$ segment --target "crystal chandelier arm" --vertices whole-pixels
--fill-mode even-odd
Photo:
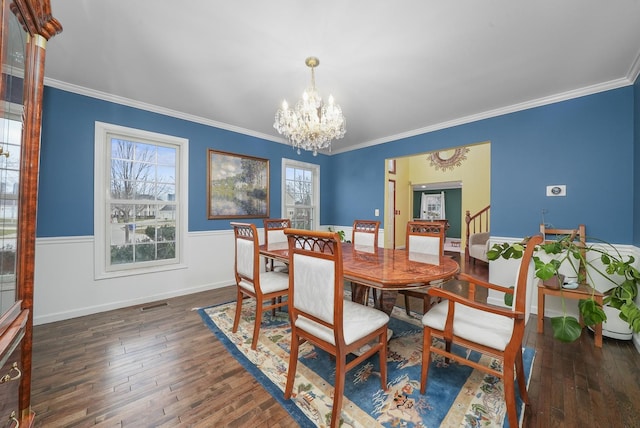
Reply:
[[[282,104],[282,108],[277,111],[275,117],[274,128],[282,135],[286,137],[299,154],[301,148],[313,152],[314,157],[319,150],[327,149],[331,152],[331,140],[344,137],[346,130],[345,126],[346,122],[339,105],[335,104],[333,96],[329,95],[328,104],[324,104],[321,97],[315,87],[315,67],[319,65],[319,60],[315,57],[310,57],[305,60],[305,64],[311,68],[311,85],[303,94],[302,99],[298,101],[293,109],[289,109],[286,99]]]

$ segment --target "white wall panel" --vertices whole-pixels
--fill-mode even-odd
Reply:
[[[36,240],[36,258],[34,304],[34,324],[42,324],[144,303],[152,302],[168,298],[217,288],[234,284],[233,263],[233,232],[229,230],[189,233],[186,240],[187,257],[185,266],[178,269],[106,279],[94,280],[93,259],[93,237],[41,238]]]

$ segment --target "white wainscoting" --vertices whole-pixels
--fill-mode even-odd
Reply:
[[[110,310],[129,306],[142,304],[235,284],[233,268],[234,262],[234,246],[232,229],[222,231],[194,232],[187,234],[185,265],[179,269],[98,280],[94,280],[93,257],[94,237],[40,238],[36,240],[36,247],[34,305],[34,324],[42,324]],[[202,302],[203,307],[208,302]]]
[[[489,262],[489,281],[498,285],[509,286],[515,284],[518,269],[520,264],[518,260],[508,260],[501,259]],[[563,312],[561,299],[551,296],[547,296],[545,303],[545,317],[552,317],[561,316]],[[630,255],[634,257],[636,267],[640,268],[640,248],[629,245],[622,245],[616,244],[615,247],[620,253],[625,258]],[[591,277],[594,281],[595,288],[600,291],[604,291],[610,288],[610,284],[597,273],[593,273]],[[566,310],[568,315],[578,317],[578,300],[565,299]],[[504,306],[503,295],[495,291],[489,290],[488,302],[495,305]],[[538,310],[537,284],[535,284],[530,296],[530,309],[532,313],[537,314]],[[496,237],[490,237],[490,246],[496,243],[501,243],[505,242],[510,243],[519,242],[522,238]],[[640,354],[640,334],[634,334],[633,337],[634,345]],[[640,305],[640,295],[635,301]],[[535,322],[535,320],[529,320],[529,322]],[[591,263],[597,263],[597,260]]]
[[[43,324],[135,305],[158,301],[172,297],[234,285],[234,246],[232,229],[225,230],[188,233],[185,245],[185,265],[177,269],[94,280],[94,236],[50,238],[40,238],[36,240],[36,254],[34,288],[34,325]],[[342,228],[337,226],[334,230],[344,230],[350,240],[352,226]],[[259,228],[259,242],[264,243],[264,228]],[[330,226],[321,226],[324,231]],[[382,234],[379,242],[384,242]]]
[[[94,280],[93,259],[93,237],[38,238],[36,242],[36,259],[34,305],[34,324],[42,324],[129,306],[142,304],[182,295],[233,285],[235,281],[233,271],[234,255],[233,230],[197,232],[189,233],[186,240],[186,264],[180,269],[99,280]],[[519,261],[509,260],[498,260],[489,263],[489,280],[494,283],[509,286],[515,283]],[[549,298],[546,305],[546,317],[562,315],[561,302],[557,299]],[[640,248],[626,245],[616,246],[622,255],[633,255],[640,264]],[[566,300],[568,313],[577,316],[577,300]],[[491,237],[490,243],[517,242],[521,238]],[[490,291],[488,302],[504,306],[502,297]],[[537,291],[531,290],[531,313],[537,313]],[[345,239],[350,239],[352,226],[331,226],[333,230],[345,230]],[[640,335],[635,334],[633,340],[640,353]],[[384,229],[379,230],[379,242],[384,243]],[[260,227],[260,243],[264,242],[264,231]],[[322,226],[321,229],[327,230],[329,226]]]

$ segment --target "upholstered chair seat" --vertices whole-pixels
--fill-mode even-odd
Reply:
[[[336,366],[331,420],[329,426],[337,428],[340,424],[340,420],[345,382],[346,372],[374,355],[379,354],[381,388],[387,390],[387,325],[390,317],[380,310],[343,299],[344,281],[342,262],[342,245],[338,233],[286,229],[289,245],[290,287],[291,345],[289,364],[284,394],[285,399],[291,398],[295,383],[299,348],[303,342],[308,342],[334,356]],[[347,360],[348,354],[356,354],[355,358]]]
[[[453,320],[453,335],[497,350],[504,351],[511,338],[513,330],[513,319],[456,303]],[[433,307],[422,317],[422,324],[436,330],[444,331],[448,313],[448,302],[441,302]]]
[[[530,315],[530,306],[528,302],[535,280],[535,271],[532,257],[536,248],[543,240],[540,234],[528,240],[513,287],[495,284],[464,274],[459,274],[458,279],[465,281],[469,284],[469,296],[464,296],[445,290],[435,288],[429,289],[429,294],[440,299],[422,318],[423,330],[423,344],[421,382],[421,393],[425,394],[428,377],[431,355],[435,353],[502,379],[508,419],[510,426],[518,426],[514,379],[517,380],[520,395],[525,404],[529,401],[526,386],[522,356],[522,343],[525,327]],[[475,301],[475,290],[478,286],[512,295],[512,306],[506,308]],[[456,344],[464,348],[492,356],[502,361],[501,367],[483,364],[452,351],[452,344]],[[445,344],[444,349],[434,343],[433,337],[444,339]]]
[[[288,273],[279,271],[269,271],[267,272],[260,272],[259,277],[260,285],[262,293],[270,293],[287,290],[289,286],[289,282]],[[255,292],[254,283],[241,279],[239,285],[244,289],[250,291]]]
[[[439,221],[430,222],[420,221],[407,222],[405,248],[409,253],[409,258],[415,261],[432,264],[440,264],[441,258],[444,257],[444,243],[445,239],[446,223]],[[423,313],[427,313],[433,304],[439,300],[431,297],[428,293],[428,287],[442,287],[444,280],[440,279],[425,285],[425,287],[416,287],[412,289],[399,291],[404,295],[405,306],[405,310],[408,316],[411,316],[410,297],[421,299],[423,303]]]
[[[289,288],[289,278],[287,273],[270,270],[265,272],[261,272],[258,235],[254,224],[233,222],[231,224],[234,229],[235,245],[235,257],[234,268],[237,287],[237,302],[232,332],[236,332],[239,325],[244,297],[248,296],[256,299],[256,312],[251,349],[256,349],[259,335],[259,331],[264,311],[270,309],[275,313],[275,309],[287,305],[287,299],[282,299],[288,296]]]
[[[265,243],[266,246],[283,244],[285,247],[287,243],[287,239],[284,233],[284,229],[291,227],[291,223],[290,219],[284,218],[280,218],[278,219],[264,219]],[[286,273],[288,273],[288,264],[271,259],[265,258],[266,271],[276,271]]]
[[[388,324],[389,318],[384,312],[378,310],[372,311],[370,307],[349,301],[344,301],[343,335],[345,344],[349,345],[364,336],[369,334]],[[296,322],[296,326],[323,340],[335,345],[334,334],[334,330],[303,316],[299,316]]]

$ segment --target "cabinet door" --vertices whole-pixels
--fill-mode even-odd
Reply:
[[[19,395],[20,379],[22,375],[21,350],[21,342],[25,331],[21,331],[18,336],[14,339],[7,350],[7,355],[0,360],[1,365],[0,370],[0,426],[10,426],[9,421],[13,418],[18,419],[19,411]]]
[[[0,319],[0,426],[18,426],[8,421],[13,421],[12,417],[19,420],[20,411],[19,392],[23,379],[23,369],[22,346],[25,335],[28,316],[29,311],[21,310],[19,303],[15,303]]]
[[[20,160],[23,123],[23,95],[27,34],[18,21],[17,17],[9,8],[8,1],[3,0],[1,49],[0,54],[2,61],[2,78],[0,82],[1,103],[0,108],[0,314],[6,313],[15,303],[18,295],[16,284],[16,258],[18,223],[18,210],[20,182]]]
[[[9,416],[1,415],[0,426],[15,426],[30,427],[33,422],[33,413],[30,408],[31,382],[31,355],[34,263],[35,259],[35,237],[41,118],[46,40],[62,30],[61,25],[52,17],[49,0],[0,0],[0,64],[2,71],[0,79],[0,366],[10,365],[0,376],[8,376],[8,381],[0,383],[2,409],[6,403]],[[14,362],[22,374],[15,378]],[[14,406],[16,418],[11,419]]]

